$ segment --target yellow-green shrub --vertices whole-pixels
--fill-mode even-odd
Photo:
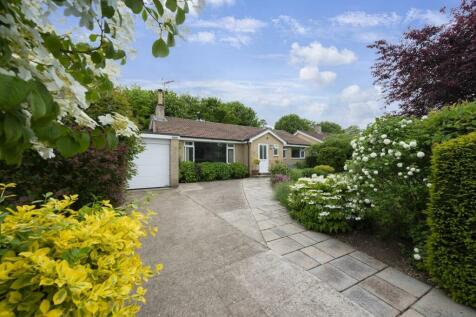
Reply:
[[[140,239],[146,235],[144,228],[149,217],[135,210],[128,215],[112,207],[108,201],[103,201],[92,206],[75,210],[71,208],[78,195],[66,196],[62,200],[50,199],[41,206],[27,205],[8,208],[0,212],[0,317],[17,316],[133,316],[139,311],[138,302],[144,302],[145,289],[141,287],[142,283],[154,274],[151,268],[144,265],[135,250],[141,246]],[[157,271],[162,268],[158,264]]]

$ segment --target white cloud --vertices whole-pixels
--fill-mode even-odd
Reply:
[[[202,0],[206,5],[210,5],[214,7],[229,6],[231,6],[235,4],[235,0]]]
[[[207,43],[214,43],[215,41],[215,33],[211,32],[197,32],[199,33],[195,33],[188,36],[187,39],[192,42]]]
[[[318,67],[314,66],[306,66],[302,68],[301,67],[299,74],[299,79],[307,81],[311,81],[320,85],[324,85],[328,84],[332,82],[336,79],[336,73],[329,71],[322,71],[324,72],[319,71]]]
[[[357,60],[357,56],[351,50],[345,49],[340,50],[333,46],[325,47],[318,42],[313,42],[307,46],[301,46],[296,42],[291,45],[291,62],[294,63],[318,66],[326,65],[328,66],[346,64],[350,64]]]
[[[367,89],[363,89],[359,86],[354,84],[343,89],[338,96],[337,103],[343,104],[340,110],[340,115],[346,117],[349,125],[352,124],[356,124],[362,127],[371,122],[375,118],[384,112],[383,104],[379,87],[374,86]]]
[[[331,19],[331,20],[340,25],[346,26],[357,27],[365,27],[386,26],[396,24],[400,22],[401,18],[398,14],[394,12],[388,13],[377,13],[373,14],[362,11],[350,11],[339,15]]]
[[[439,11],[429,10],[430,9],[424,10],[417,9],[412,7],[407,13],[405,20],[407,23],[415,21],[419,21],[425,24],[434,25],[441,25],[446,23],[450,20],[447,15]]]
[[[280,15],[278,18],[272,19],[273,24],[277,27],[295,34],[303,34],[307,33],[308,30],[300,23],[295,19],[289,16],[285,15]]]
[[[226,43],[230,44],[231,46],[239,48],[240,47],[248,45],[250,43],[251,39],[249,36],[240,34],[236,34],[238,35],[226,36],[221,38],[220,41]]]
[[[220,29],[236,33],[255,33],[260,29],[266,26],[266,23],[260,20],[249,18],[238,19],[232,16],[228,16],[213,20],[198,20],[194,22],[191,22],[191,26],[199,28],[207,28]]]

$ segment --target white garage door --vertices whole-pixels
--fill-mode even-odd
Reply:
[[[145,138],[144,140],[145,150],[139,154],[135,161],[137,171],[137,175],[132,178],[129,182],[129,188],[133,189],[163,187],[170,186],[170,140],[152,139]]]

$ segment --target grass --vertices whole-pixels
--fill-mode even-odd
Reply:
[[[288,200],[287,200],[290,190],[289,186],[293,184],[290,182],[282,182],[275,185],[274,186],[274,197],[284,206],[288,208]]]

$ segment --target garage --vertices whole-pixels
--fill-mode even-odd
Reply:
[[[144,144],[145,148],[143,152],[139,154],[134,162],[136,165],[137,173],[129,182],[129,189],[138,189],[162,187],[166,187],[170,186],[170,139],[163,139],[148,137],[143,137]]]

